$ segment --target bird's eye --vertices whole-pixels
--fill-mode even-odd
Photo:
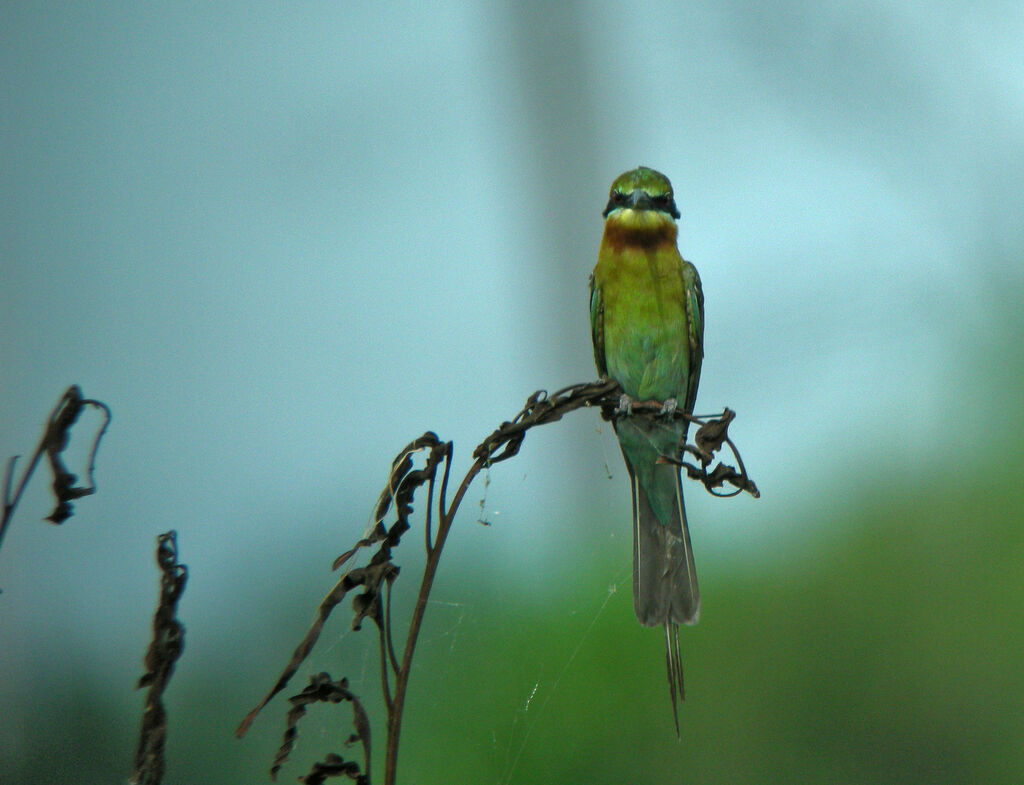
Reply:
[[[618,191],[612,191],[612,201],[616,204],[622,204],[625,200],[625,195]]]

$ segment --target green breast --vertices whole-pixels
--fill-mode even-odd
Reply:
[[[683,270],[685,264],[674,245],[665,243],[652,247],[603,247],[594,274],[594,285],[599,288],[603,305],[603,329],[605,361],[608,374],[620,384],[627,395],[637,400],[664,400],[675,397],[681,406],[685,404],[691,367],[690,327],[687,315],[687,296]]]

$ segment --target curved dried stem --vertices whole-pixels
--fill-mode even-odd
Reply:
[[[461,480],[449,504],[447,498],[454,445],[429,432],[411,442],[395,457],[385,488],[379,497],[372,527],[356,545],[334,561],[335,570],[347,564],[363,549],[377,547],[366,566],[347,569],[321,604],[318,616],[272,689],[242,722],[235,734],[241,736],[261,709],[285,686],[315,645],[328,615],[351,589],[362,589],[353,599],[353,629],[359,629],[364,618],[369,618],[378,626],[383,692],[387,712],[384,784],[395,785],[402,718],[414,654],[443,549],[458,511],[474,479],[486,468],[516,456],[529,429],[560,420],[566,414],[579,408],[600,407],[604,419],[617,419],[621,390],[615,382],[606,380],[570,386],[551,394],[543,390],[535,392],[512,419],[501,424],[472,451],[474,462]],[[659,402],[634,403],[633,410],[642,417],[656,408],[655,416],[683,418],[699,424],[694,447],[684,447],[701,462],[700,468],[671,456],[667,458],[686,468],[688,475],[702,481],[710,493],[726,482],[758,496],[756,486],[750,481],[726,429],[736,414],[727,409],[718,419],[699,418],[677,411],[665,412]],[[390,589],[400,570],[392,561],[392,552],[409,529],[415,492],[424,485],[428,488],[424,518],[426,562],[412,613],[400,663],[394,650],[391,627]],[[708,467],[723,443],[730,445],[740,470],[719,464],[709,472]],[[369,772],[346,760],[342,774],[368,783]],[[284,745],[274,765],[278,769],[292,746]],[[342,759],[335,755],[320,765],[325,771]],[[434,490],[439,470],[441,475],[435,510]],[[369,758],[369,732],[361,737]],[[289,725],[290,740],[294,738],[295,726]],[[414,458],[423,462],[417,469]],[[390,679],[395,679],[392,695]]]
[[[79,385],[71,385],[64,393],[48,419],[43,435],[29,463],[14,490],[14,471],[18,456],[11,457],[6,465],[3,487],[3,511],[0,520],[0,545],[13,518],[14,512],[42,456],[47,455],[53,473],[52,490],[57,504],[47,520],[55,524],[61,524],[73,515],[72,501],[96,492],[97,488],[94,478],[95,461],[100,443],[111,421],[112,413],[106,404],[97,400],[84,398]],[[63,453],[70,441],[72,427],[86,407],[97,408],[102,412],[104,419],[93,440],[86,469],[87,485],[76,485],[78,477],[69,471],[63,461]]]

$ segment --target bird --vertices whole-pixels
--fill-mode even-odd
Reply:
[[[611,186],[597,263],[590,279],[590,314],[595,362],[602,377],[616,381],[622,392],[613,422],[630,480],[633,512],[633,606],[640,624],[664,628],[669,688],[677,737],[679,733],[678,704],[685,696],[677,625],[694,625],[699,619],[700,598],[681,485],[681,456],[690,422],[677,414],[692,415],[703,358],[704,300],[698,271],[678,253],[676,220],[680,217],[669,178],[654,169],[642,166],[617,176]]]

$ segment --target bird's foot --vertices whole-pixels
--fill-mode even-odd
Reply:
[[[678,408],[678,402],[676,398],[667,398],[662,404],[661,409],[658,413],[658,416],[668,418],[672,418]]]
[[[625,394],[621,394],[618,404],[615,410],[615,415],[632,415],[633,411],[633,399],[629,396]]]

